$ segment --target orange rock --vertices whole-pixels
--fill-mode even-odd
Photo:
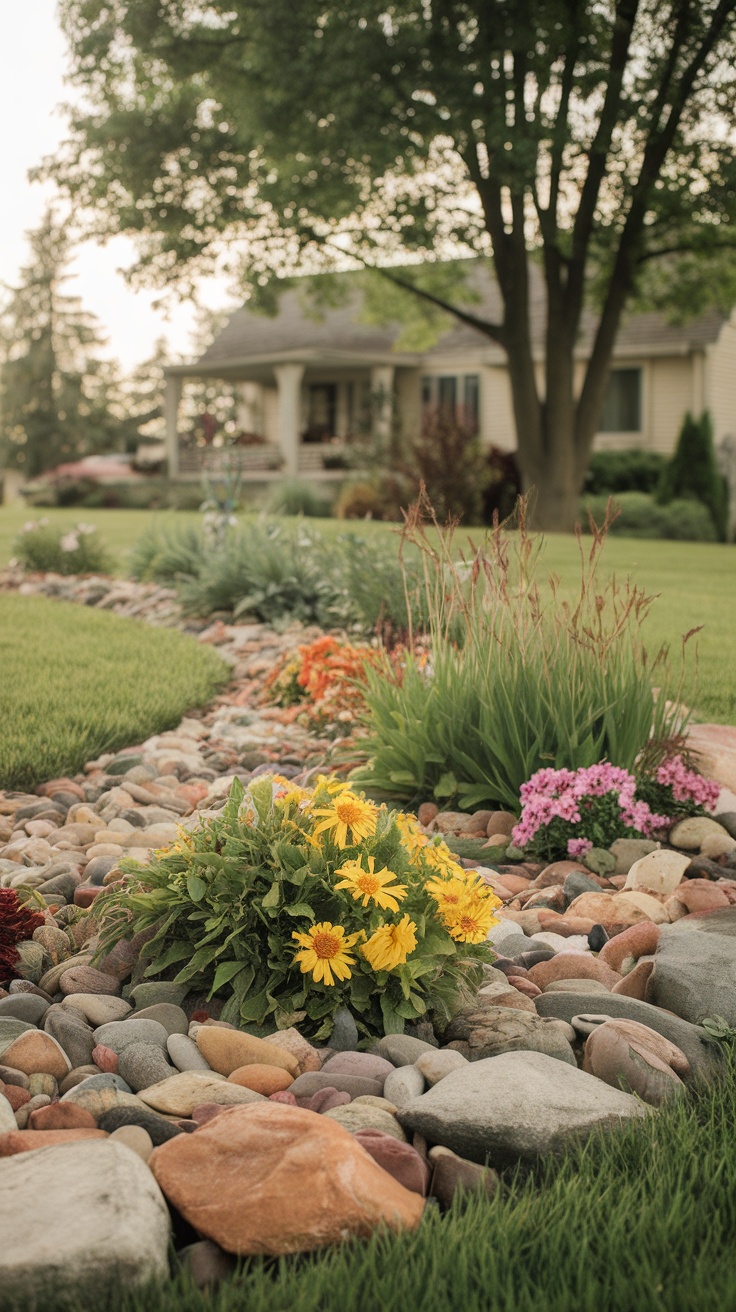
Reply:
[[[518,992],[529,998],[533,998],[541,994],[541,989],[531,980],[524,977],[514,975],[509,977],[509,981]]]
[[[323,1062],[317,1049],[302,1036],[296,1028],[291,1027],[264,1038],[264,1042],[274,1045],[290,1053],[298,1061],[298,1074],[302,1074],[312,1071],[319,1071]]]
[[[22,1033],[3,1053],[3,1064],[29,1075],[42,1073],[52,1075],[56,1080],[61,1080],[71,1071],[71,1063],[61,1047],[50,1035],[38,1030],[29,1030]]]
[[[229,1082],[235,1083],[268,1097],[273,1093],[286,1090],[293,1082],[293,1078],[287,1071],[275,1066],[255,1063],[238,1068],[227,1077]]]
[[[0,1080],[0,1092],[10,1104],[14,1113],[31,1100],[31,1096],[28,1090],[22,1087],[10,1084],[6,1085]]]
[[[110,1137],[105,1131],[89,1128],[78,1128],[76,1129],[46,1130],[22,1130],[10,1131],[0,1135],[0,1158],[9,1156],[41,1148],[48,1148],[83,1139]]]
[[[540,909],[539,914],[540,922],[543,930],[557,933],[565,937],[569,937],[582,935],[587,937],[596,922],[590,919],[579,917],[561,916],[552,912],[544,912]]]
[[[590,878],[592,873],[583,865],[573,860],[560,860],[546,866],[533,882],[533,887],[539,889],[557,885],[563,885],[568,875],[572,873],[579,872]]]
[[[299,1070],[298,1060],[287,1050],[277,1045],[238,1030],[204,1025],[197,1031],[196,1038],[197,1046],[212,1070],[227,1077],[234,1071],[246,1065],[255,1064],[275,1066],[284,1070],[295,1077]]]
[[[729,897],[715,883],[705,880],[696,879],[688,881],[683,881],[673,896],[684,905],[688,914],[703,911],[708,911],[720,909],[730,905]]]
[[[529,887],[531,882],[530,879],[517,875],[503,873],[499,880],[512,896],[526,891]]]
[[[29,1129],[36,1131],[54,1131],[78,1129],[96,1129],[96,1122],[90,1111],[82,1106],[72,1102],[63,1102],[57,1101],[43,1107],[38,1108],[31,1112],[29,1120]]]
[[[621,977],[601,960],[585,953],[567,952],[559,952],[554,958],[537,964],[530,968],[528,977],[542,989],[551,983],[565,979],[595,979],[610,989]]]
[[[615,971],[619,971],[624,959],[629,956],[637,959],[641,956],[655,953],[661,932],[659,926],[649,922],[642,922],[628,928],[609,940],[600,951],[598,960],[603,961]]]
[[[621,995],[647,1002],[647,988],[654,966],[653,961],[641,961],[613,987],[612,992]]]
[[[148,1163],[165,1195],[194,1228],[232,1254],[273,1256],[311,1250],[370,1235],[377,1227],[388,1226],[391,1230],[416,1229],[422,1215],[423,1200],[381,1169],[341,1124],[317,1114],[273,1101],[229,1109],[190,1135],[180,1135],[154,1149]]]

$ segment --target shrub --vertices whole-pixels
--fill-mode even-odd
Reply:
[[[280,515],[301,515],[318,518],[328,518],[332,512],[332,503],[330,497],[310,483],[296,479],[282,481],[273,489],[267,500],[266,509],[269,514]]]
[[[221,815],[205,821],[144,868],[124,862],[125,882],[99,898],[102,949],[143,929],[156,929],[145,949],[148,976],[174,975],[176,982],[226,998],[222,1019],[261,1026],[266,1020],[281,1028],[297,1023],[315,1040],[329,1039],[336,1010],[348,1005],[363,1035],[396,1032],[433,1009],[446,1016],[454,996],[486,955],[485,941],[498,900],[476,872],[464,872],[442,844],[430,844],[414,820],[374,805],[335,780],[321,778],[313,792],[298,788],[278,776],[262,776],[245,791],[237,779]]]
[[[711,417],[706,410],[697,421],[689,412],[685,417],[672,458],[664,469],[657,492],[657,497],[661,505],[668,505],[678,499],[693,499],[703,504],[708,510],[719,541],[726,541],[728,514],[728,495],[726,482],[718,468],[714,449]]]
[[[114,560],[95,527],[81,522],[71,527],[52,525],[45,519],[27,522],[13,544],[14,555],[27,570],[42,572],[53,572],[65,575],[108,573],[112,571]]]
[[[667,462],[665,456],[657,452],[634,448],[629,450],[595,452],[591,458],[585,480],[585,493],[592,495],[638,492],[654,494],[657,490],[662,473]]]
[[[141,581],[152,581],[173,585],[180,578],[198,574],[205,556],[205,547],[203,535],[199,529],[191,525],[178,525],[173,528],[153,527],[142,535],[130,552],[128,559],[128,568],[132,578]]]
[[[668,816],[671,820],[701,814],[714,810],[720,793],[720,785],[702,777],[698,771],[689,767],[680,753],[662,760],[652,773],[648,773],[639,779],[637,796],[646,802],[651,809]]]
[[[301,646],[274,670],[264,684],[264,696],[282,706],[304,705],[302,717],[307,723],[324,731],[343,732],[364,708],[365,666],[377,663],[378,655],[374,648],[354,645],[331,636],[324,636],[305,646]]]
[[[650,734],[660,741],[673,736],[679,713],[667,702],[670,680],[664,651],[650,664],[640,631],[653,599],[632,583],[602,582],[597,574],[606,525],[586,551],[580,538],[581,581],[573,604],[561,597],[557,579],[539,580],[540,539],[533,540],[526,532],[522,502],[517,533],[511,535],[498,528],[460,564],[454,559],[452,534],[429,537],[417,512],[407,524],[406,537],[418,547],[426,566],[430,656],[425,668],[411,654],[399,679],[386,659],[380,671],[367,670],[365,735],[359,744],[368,760],[355,776],[364,786],[407,799],[433,797],[443,804],[456,799],[464,809],[500,804],[516,810],[521,786],[545,765],[573,770],[607,760],[630,771]],[[656,699],[651,685],[656,681],[663,690]]]
[[[488,524],[492,524],[495,514],[501,522],[506,519],[513,513],[514,507],[522,490],[521,478],[514,453],[491,446],[486,456],[487,470],[487,479],[483,494],[483,521]]]
[[[335,506],[336,517],[342,519],[374,519],[390,522],[402,522],[402,506],[408,505],[415,495],[417,488],[404,475],[382,471],[371,480],[347,483],[343,486]]]
[[[580,858],[592,848],[608,848],[617,838],[651,836],[667,825],[667,814],[654,814],[645,801],[636,799],[637,783],[635,776],[624,769],[612,767],[605,762],[575,771],[567,769],[542,769],[520,788],[521,817],[512,834],[512,842],[526,854],[548,862],[567,857]]]
[[[414,477],[416,484],[423,483],[440,521],[454,518],[470,525],[481,523],[483,518],[483,496],[492,476],[486,453],[482,449],[475,424],[458,419],[441,406],[424,413],[420,433],[409,441],[408,474]]]
[[[612,500],[612,507],[617,517],[611,520],[609,532],[613,535],[645,539],[663,539],[689,541],[716,541],[716,533],[710,513],[705,506],[694,500],[675,500],[667,505],[660,505],[653,497],[643,493],[631,492],[616,495]],[[595,497],[585,497],[581,503],[581,520],[584,532],[589,532],[588,521],[591,515],[597,522],[604,518],[609,497],[602,495]]]

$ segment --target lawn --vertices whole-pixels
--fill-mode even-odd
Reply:
[[[46,599],[0,595],[0,788],[26,789],[61,774],[73,773],[102,752],[136,744],[152,734],[175,726],[187,711],[206,702],[227,677],[228,668],[211,648],[202,646],[179,632],[157,629],[107,613]]]
[[[698,677],[694,693],[695,644],[690,649],[688,693],[702,719],[736,724],[736,680],[733,675],[733,651],[736,644],[736,547],[714,544],[610,538],[603,555],[610,571],[622,576],[630,573],[650,593],[659,594],[646,627],[649,648],[655,652],[662,643],[668,643],[677,659],[683,634],[702,625],[697,641]],[[27,519],[45,514],[69,527],[80,518],[95,525],[117,556],[119,572],[125,573],[125,553],[142,533],[154,523],[170,525],[199,522],[198,512],[104,510],[79,512],[67,510],[33,511],[17,506],[0,508],[0,566],[10,557],[14,537]],[[546,541],[545,558],[548,567],[573,585],[578,571],[577,545],[573,538],[552,534]],[[363,521],[310,520],[308,524],[333,537],[348,532],[364,535],[391,536],[395,526]],[[472,530],[472,538],[477,541],[481,531]]]
[[[108,1290],[109,1305],[98,1288],[92,1300],[73,1303],[76,1312],[180,1312],[362,1312],[539,1312],[684,1312],[736,1308],[736,1268],[732,1259],[736,1206],[736,1062],[732,1054],[725,1078],[714,1089],[706,1086],[618,1132],[602,1131],[583,1148],[543,1163],[534,1177],[512,1181],[490,1205],[476,1199],[442,1217],[431,1210],[415,1235],[380,1236],[319,1255],[247,1264],[242,1280],[227,1280],[215,1294],[201,1294],[184,1280],[126,1297]],[[53,1312],[63,1312],[55,1299]]]

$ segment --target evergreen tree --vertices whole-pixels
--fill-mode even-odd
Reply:
[[[728,507],[727,485],[719,470],[715,453],[711,417],[706,410],[698,420],[688,411],[683,422],[674,453],[662,472],[657,499],[663,504],[682,498],[696,499],[706,506],[710,513],[720,540],[725,542],[727,533]]]
[[[0,312],[0,339],[3,361],[0,373],[0,463],[21,469],[29,479],[60,463],[74,460],[88,453],[116,449],[120,444],[119,382],[116,364],[98,356],[105,342],[94,317],[83,309],[79,298],[63,291],[72,245],[50,208],[38,228],[29,234],[30,260],[20,271],[17,287],[10,289]]]

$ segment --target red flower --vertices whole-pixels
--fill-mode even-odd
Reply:
[[[43,914],[26,909],[21,903],[15,889],[0,889],[0,981],[13,979],[19,956],[16,946],[19,942],[32,938],[34,930],[45,923]]]

